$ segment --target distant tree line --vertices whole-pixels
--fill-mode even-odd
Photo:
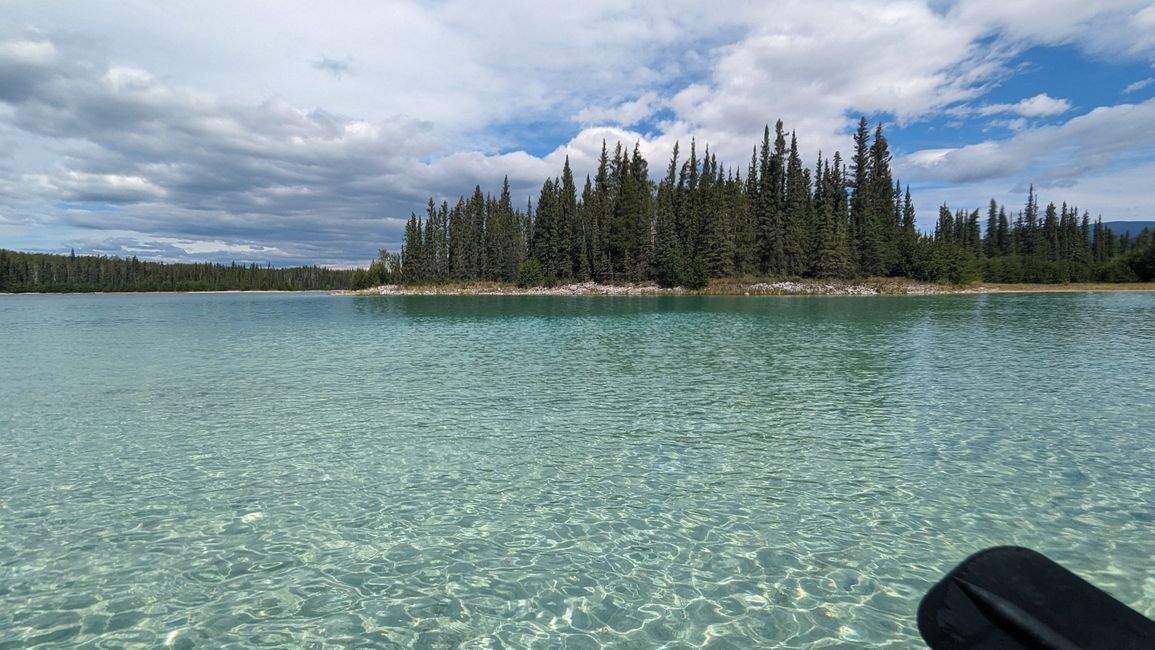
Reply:
[[[984,228],[979,223],[985,219],[979,210],[951,212],[947,205],[941,206],[933,238],[937,245],[951,250],[968,275],[992,282],[1057,283],[1066,282],[1155,280],[1155,234],[1148,228],[1135,237],[1128,235],[1118,236],[1098,220],[1093,223],[1085,210],[1080,217],[1078,208],[1050,203],[1041,212],[1034,187],[1030,187],[1026,207],[1011,218],[1005,208],[992,199],[986,212]]]
[[[452,206],[430,200],[424,216],[410,215],[399,256],[382,251],[381,258],[356,278],[358,286],[382,282],[433,283],[487,280],[532,286],[573,281],[654,281],[665,286],[705,287],[711,278],[746,276],[837,278],[900,276],[935,282],[1049,282],[1152,279],[1152,235],[1119,238],[1075,209],[1049,205],[1041,216],[1033,187],[1025,209],[1013,218],[993,202],[983,229],[978,212],[953,212],[944,205],[934,234],[919,233],[910,191],[892,177],[888,144],[881,125],[870,131],[864,117],[859,123],[849,164],[836,152],[831,158],[820,156],[813,170],[802,165],[794,132],[787,137],[780,120],[773,133],[768,126],[745,171],[722,166],[708,149],[700,154],[694,141],[684,161],[677,144],[663,177],[654,182],[637,145],[629,152],[618,143],[611,153],[604,143],[595,174],[579,190],[567,158],[560,177],[545,180],[535,206],[531,200],[523,210],[513,207],[507,178],[498,197],[484,195],[479,186]]]
[[[247,290],[322,290],[345,289],[350,283],[352,271],[312,267],[274,268],[270,266],[202,263],[162,263],[102,256],[61,255],[17,252],[0,249],[0,292],[117,292]]]

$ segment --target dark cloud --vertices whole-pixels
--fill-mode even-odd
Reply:
[[[277,97],[253,104],[228,101],[175,85],[141,70],[102,64],[81,45],[40,40],[0,43],[0,71],[13,84],[0,95],[0,126],[7,126],[19,148],[21,132],[28,148],[44,142],[59,149],[51,164],[35,173],[5,172],[0,181],[0,211],[15,213],[14,195],[26,204],[33,197],[42,203],[40,222],[81,233],[70,246],[87,242],[96,253],[140,247],[167,259],[233,260],[236,250],[259,251],[275,263],[363,262],[373,258],[380,247],[398,250],[405,219],[413,211],[422,212],[429,197],[452,203],[476,184],[486,192],[497,192],[507,173],[520,205],[561,167],[527,154],[468,153],[439,156],[433,124],[406,116],[372,122],[322,109],[302,110]],[[170,242],[156,249],[156,241],[194,242],[184,248]],[[53,206],[86,205],[92,209],[66,209]],[[228,242],[217,246],[195,242]]]
[[[320,59],[311,63],[313,68],[332,75],[339,80],[345,75],[351,73],[352,69],[352,57],[346,57],[339,59],[330,58],[323,55]]]
[[[321,110],[304,112],[276,98],[257,105],[231,103],[173,86],[141,70],[77,63],[87,59],[42,41],[23,41],[0,49],[0,98],[9,108],[5,121],[17,129],[66,146],[67,153],[27,187],[49,202],[119,206],[117,211],[64,211],[57,220],[64,225],[95,230],[147,233],[149,237],[231,239],[251,247],[279,241],[277,248],[318,255],[322,259],[363,258],[374,253],[378,245],[396,239],[401,225],[383,217],[407,213],[423,203],[424,188],[397,188],[390,181],[431,153],[431,124],[404,116],[383,122],[369,122]]]

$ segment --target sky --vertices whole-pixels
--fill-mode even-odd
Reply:
[[[405,220],[432,199],[454,202],[474,189],[497,194],[506,175],[521,207],[570,159],[579,180],[592,171],[603,142],[641,148],[655,177],[665,168],[675,142],[709,148],[723,164],[743,173],[766,125],[781,119],[797,136],[806,164],[839,150],[848,159],[852,134],[861,115],[886,129],[895,176],[911,188],[921,228],[930,228],[942,203],[954,209],[984,209],[992,198],[1017,213],[1033,184],[1043,204],[1065,202],[1104,220],[1155,220],[1155,0],[1018,0],[898,1],[840,0],[682,1],[585,0],[579,3],[526,1],[288,0],[4,0],[0,18],[0,248],[166,260],[350,266],[367,264],[383,248],[398,252]]]

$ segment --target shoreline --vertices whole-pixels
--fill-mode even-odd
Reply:
[[[247,290],[235,289],[233,290],[176,291],[66,291],[54,292],[50,291],[0,292],[0,296],[70,296],[87,295],[110,296],[150,295],[240,294],[282,294],[313,293],[336,294],[346,290],[318,289],[294,290]]]
[[[704,289],[694,290],[679,287],[665,288],[652,283],[636,284],[601,284],[592,282],[574,283],[552,287],[523,288],[497,283],[455,283],[440,285],[385,285],[359,290],[228,290],[194,291],[86,292],[0,292],[0,296],[60,296],[101,295],[108,296],[153,295],[293,294],[314,293],[332,296],[905,296],[1050,293],[1142,292],[1155,292],[1155,282],[1039,284],[1016,284],[984,283],[962,286],[932,284],[898,279],[879,279],[854,283],[844,282],[800,281],[756,282],[719,281]]]
[[[749,282],[720,281],[704,289],[693,290],[680,287],[664,288],[652,283],[638,284],[601,284],[593,282],[574,283],[552,287],[537,287],[525,288],[497,283],[455,283],[440,285],[383,285],[366,289],[335,291],[330,295],[349,296],[849,296],[956,295],[1012,293],[1155,292],[1155,283],[1125,283],[1009,284],[987,283],[963,286],[944,285],[893,279],[880,279],[853,283],[811,281]]]

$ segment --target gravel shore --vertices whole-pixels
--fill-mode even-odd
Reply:
[[[336,292],[340,295],[515,295],[542,296],[609,295],[923,295],[966,293],[982,293],[989,290],[982,287],[957,288],[941,285],[902,282],[856,283],[783,281],[746,284],[725,283],[702,290],[690,290],[680,287],[666,288],[653,284],[604,284],[585,282],[549,287],[520,288],[512,285],[491,284],[404,285],[385,285],[362,290]]]

